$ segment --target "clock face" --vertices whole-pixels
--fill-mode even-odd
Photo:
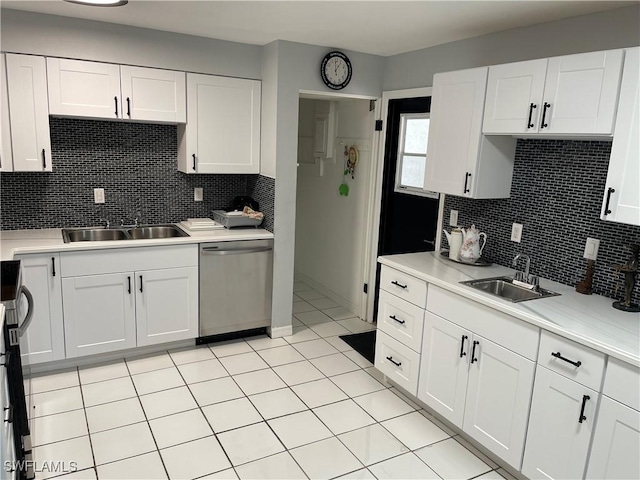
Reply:
[[[351,80],[352,72],[351,64],[348,58],[341,52],[334,51],[336,52],[331,52],[324,57],[321,66],[321,75],[324,82],[327,86],[333,89],[338,90],[346,87]]]

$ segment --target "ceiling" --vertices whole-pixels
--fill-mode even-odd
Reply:
[[[465,1],[450,0],[444,1],[304,1],[300,0],[278,1],[221,1],[215,0],[183,1],[130,0],[127,6],[113,8],[84,6],[57,0],[40,1],[20,0],[7,1],[1,0],[1,7],[99,21],[259,45],[264,45],[277,39],[344,49],[366,53],[387,56],[473,37],[489,33],[637,4],[637,1],[543,1],[537,0],[483,1],[479,0]]]

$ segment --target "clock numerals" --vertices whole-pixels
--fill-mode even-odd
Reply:
[[[331,52],[324,57],[322,64],[321,73],[322,79],[327,86],[332,89],[337,90],[341,89],[347,86],[351,79],[351,65],[348,58],[342,52]]]

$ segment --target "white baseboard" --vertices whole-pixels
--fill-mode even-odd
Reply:
[[[31,373],[36,374],[65,369],[86,366],[103,363],[155,353],[180,348],[195,346],[195,339],[174,342],[135,348],[95,355],[72,358],[39,364],[31,365]]]
[[[274,327],[270,327],[268,332],[271,338],[277,338],[281,337],[290,336],[293,334],[293,330],[292,325],[288,325],[290,326]]]
[[[296,270],[294,273],[295,278],[299,281],[309,286],[320,293],[346,308],[360,318],[362,318],[361,306],[354,303],[340,295],[324,285],[319,283]]]

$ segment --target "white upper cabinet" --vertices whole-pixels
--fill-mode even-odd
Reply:
[[[52,168],[51,149],[49,127],[47,91],[47,75],[45,58],[30,55],[6,54],[7,82],[11,131],[11,143],[13,158],[13,171],[50,172]]]
[[[187,125],[179,127],[179,157],[178,170],[185,173],[259,173],[260,149],[260,117],[261,85],[260,81],[195,74],[187,74],[187,94],[188,110]]]
[[[49,98],[49,107],[51,115],[105,119],[121,119],[165,123],[184,123],[186,119],[185,72],[180,72],[67,59],[47,58]]]
[[[120,99],[120,73],[118,65],[54,58],[47,58],[48,85],[49,91],[49,109],[51,115],[116,119],[122,118],[122,107]]]
[[[509,198],[512,177],[515,149],[515,140],[509,137],[489,137],[481,135],[488,67],[444,73],[435,75],[433,82],[431,112],[424,186],[424,190],[472,198]]]
[[[161,121],[171,123],[186,123],[185,72],[171,71],[148,68],[125,66],[120,67],[123,110],[123,117],[131,120],[148,121]]]
[[[617,104],[623,54],[623,50],[613,50],[563,56],[489,67],[489,75],[483,133],[488,134],[559,136],[612,136]]]
[[[544,89],[547,67],[547,58],[538,60],[527,61],[489,67],[488,85],[484,117],[483,134],[497,134],[530,133],[537,132],[541,109],[540,102]]]
[[[620,100],[618,108],[608,172],[601,213],[601,219],[629,224],[640,225],[640,74],[640,47],[626,50],[625,57],[624,70],[620,92]]]
[[[9,112],[7,82],[6,75],[5,54],[0,54],[0,96],[0,129],[1,133],[0,138],[0,171],[13,171],[13,162],[11,146],[11,136]]]

